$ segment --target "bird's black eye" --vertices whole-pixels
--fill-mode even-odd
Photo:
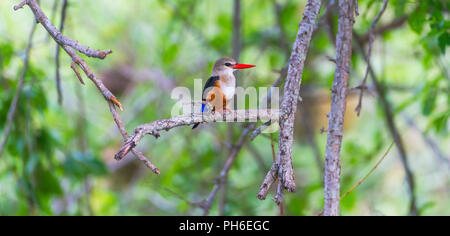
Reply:
[[[231,63],[225,63],[225,66],[229,66],[228,67],[232,65]]]

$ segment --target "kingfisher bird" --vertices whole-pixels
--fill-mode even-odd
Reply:
[[[235,93],[236,84],[236,80],[233,72],[239,69],[245,69],[255,67],[255,65],[244,64],[238,63],[234,59],[230,58],[221,58],[216,61],[213,67],[211,77],[207,80],[203,89],[202,96],[202,106],[201,110],[203,113],[206,109],[206,105],[208,104],[212,107],[212,111],[217,111],[221,114],[223,110],[231,111],[227,106],[233,98]],[[200,123],[196,123],[191,129],[195,129]]]

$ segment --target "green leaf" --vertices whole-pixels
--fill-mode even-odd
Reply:
[[[412,30],[419,34],[422,32],[424,24],[427,22],[426,15],[427,17],[427,4],[422,1],[421,1],[418,8],[414,11],[413,11],[408,19],[408,22]]]
[[[450,33],[448,32],[443,32],[438,38],[438,44],[442,54],[445,54],[447,45],[450,45]]]
[[[60,185],[58,178],[54,175],[53,171],[48,170],[41,167],[42,168],[37,168],[37,170],[35,174],[36,180],[36,190],[46,195],[54,195],[59,196],[63,194],[63,191]]]
[[[426,131],[427,133],[433,127],[436,133],[445,134],[448,132],[447,124],[450,118],[450,109],[447,110],[437,115],[428,123]]]
[[[12,56],[14,52],[14,48],[13,45],[8,42],[9,43],[0,43],[0,67],[4,67],[8,66],[11,60]]]
[[[424,99],[422,102],[422,114],[426,116],[430,115],[436,107],[437,89],[430,89],[426,94]]]
[[[83,179],[89,175],[100,176],[106,175],[108,172],[107,168],[103,162],[97,159],[92,155],[88,153],[84,153],[76,151],[68,155],[66,160],[63,164],[63,168],[66,174],[74,178],[79,179]]]

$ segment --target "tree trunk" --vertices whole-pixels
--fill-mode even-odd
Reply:
[[[340,160],[341,148],[343,133],[344,116],[346,108],[346,102],[352,50],[352,32],[354,20],[353,17],[353,0],[340,0],[338,5],[339,11],[338,32],[336,38],[336,69],[332,89],[332,100],[331,109],[329,115],[329,120],[326,151],[325,156],[324,198],[325,196],[324,211],[324,216],[336,216],[339,214],[340,188],[340,175],[341,171]]]

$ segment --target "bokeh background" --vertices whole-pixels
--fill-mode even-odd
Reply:
[[[55,43],[39,24],[33,39],[29,67],[10,136],[0,160],[0,215],[200,215],[203,210],[192,204],[206,199],[231,149],[242,131],[242,124],[209,124],[192,131],[190,127],[181,127],[162,133],[162,138],[145,137],[138,147],[162,172],[156,176],[131,154],[119,163],[112,158],[122,145],[122,138],[113,121],[106,102],[90,81],[85,77],[86,85],[82,86],[70,68],[71,59],[62,51],[61,60],[63,103],[58,106],[55,79]],[[112,49],[113,53],[104,60],[85,58],[86,62],[120,100],[125,108],[120,114],[129,133],[139,124],[170,117],[170,112],[176,101],[170,98],[171,90],[178,85],[193,89],[194,78],[208,79],[214,61],[220,57],[233,56],[245,63],[258,65],[255,69],[238,72],[238,86],[269,87],[279,77],[280,71],[287,63],[306,1],[300,0],[200,0],[113,0],[69,0],[64,34],[94,49]],[[373,46],[372,61],[376,74],[386,89],[388,99],[394,109],[395,121],[401,133],[416,184],[417,206],[421,215],[450,215],[450,140],[449,136],[450,98],[450,59],[448,47],[450,40],[449,2],[444,0],[417,1],[407,0],[391,0],[378,25],[383,26],[398,20],[399,24],[377,35]],[[335,56],[334,39],[337,28],[336,4],[328,7],[329,1],[323,1],[318,29],[313,37],[305,67],[301,91],[302,101],[297,115],[293,158],[298,192],[285,194],[284,215],[316,215],[323,207],[323,163],[326,140],[327,117],[335,66],[329,59]],[[369,78],[360,117],[354,112],[360,91],[352,88],[348,98],[342,155],[342,192],[346,191],[370,170],[392,142],[378,97]],[[257,191],[273,160],[270,135],[265,134],[245,143],[229,173],[226,191],[216,196],[210,215],[279,215],[279,207],[271,200],[272,192],[264,202],[256,198]],[[341,215],[408,215],[410,197],[403,168],[395,145],[384,161],[366,181],[341,202]],[[27,6],[16,12],[11,8],[20,1],[0,1],[0,135],[4,130],[7,114],[23,64],[23,58],[34,16]],[[383,1],[360,0],[354,31],[361,37],[366,34]],[[350,87],[354,88],[361,83],[367,64],[356,49],[353,54]],[[62,1],[40,0],[41,7],[54,24],[59,25]],[[241,3],[240,31],[233,21],[236,1]],[[325,9],[331,12],[325,16]]]

